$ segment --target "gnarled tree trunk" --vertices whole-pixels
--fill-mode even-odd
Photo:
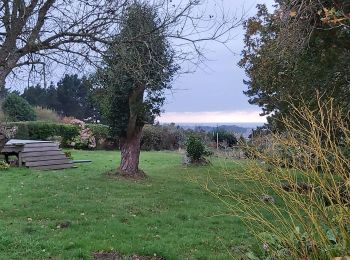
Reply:
[[[142,128],[138,128],[132,136],[126,137],[121,138],[120,140],[121,160],[119,170],[123,176],[133,178],[143,178],[145,174],[139,169],[140,144],[142,131]]]
[[[120,137],[120,141],[121,159],[119,170],[122,175],[129,178],[141,178],[145,177],[144,172],[139,169],[139,165],[140,147],[142,131],[143,127],[143,123],[138,122],[139,112],[138,110],[143,101],[144,90],[144,86],[139,86],[134,89],[132,94],[129,98],[129,106],[130,112],[126,136]]]

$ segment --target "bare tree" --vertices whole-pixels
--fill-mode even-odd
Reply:
[[[108,33],[114,28],[110,25],[116,23],[120,11],[125,3],[125,0],[117,0],[113,1],[103,0],[78,0],[74,1],[64,0],[0,0],[0,86],[4,87],[7,76],[23,66],[34,66],[40,64],[47,63],[51,61],[60,64],[65,64],[76,65],[77,56],[84,57],[85,60],[91,60],[94,56],[91,52],[98,52],[98,43],[107,43],[108,37]]]
[[[119,20],[126,6],[134,0],[0,0],[0,91],[4,88],[6,78],[10,75],[20,74],[24,67],[30,70],[40,69],[53,63],[80,68],[84,62],[93,63],[98,63],[104,50],[111,40],[110,36],[118,34]],[[174,44],[182,50],[178,52],[178,60],[196,62],[200,61],[204,57],[200,42],[215,41],[225,42],[231,37],[229,32],[240,24],[241,19],[237,19],[231,14],[227,15],[224,10],[213,0],[153,0],[154,4],[162,7],[160,27],[167,27],[168,37],[174,39]],[[208,11],[204,8],[210,1],[212,10]]]

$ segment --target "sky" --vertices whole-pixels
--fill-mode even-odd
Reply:
[[[167,100],[163,110],[165,111],[158,120],[162,123],[251,123],[262,123],[266,122],[266,118],[259,116],[261,109],[248,103],[248,97],[242,93],[248,87],[242,82],[246,77],[244,71],[237,64],[240,59],[240,54],[244,46],[243,41],[244,32],[241,26],[233,31],[236,36],[228,45],[229,50],[223,45],[216,43],[212,43],[206,46],[209,51],[206,53],[208,60],[204,65],[194,73],[183,75],[176,79],[173,84],[173,91],[167,94]],[[273,5],[273,0],[223,0],[225,8],[241,10],[242,6],[246,10],[248,16],[253,16],[256,12],[256,4],[261,3],[265,3],[269,6]]]
[[[231,124],[236,123],[255,123],[262,124],[266,122],[266,118],[260,116],[261,110],[258,106],[253,106],[248,103],[248,97],[242,93],[248,88],[243,82],[246,77],[243,69],[237,65],[244,46],[243,40],[244,34],[244,29],[240,26],[231,33],[236,36],[227,44],[228,48],[221,44],[213,42],[207,43],[205,45],[207,61],[203,64],[193,73],[181,75],[174,80],[171,92],[166,93],[166,102],[163,108],[164,112],[157,120],[161,123],[209,123],[213,124],[220,123]],[[221,2],[226,12],[237,13],[239,16],[244,10],[247,18],[256,14],[256,4],[265,3],[269,8],[274,2],[274,0],[207,0],[209,4],[209,11],[214,2]],[[61,67],[47,71],[47,82],[53,81],[55,82],[66,73],[74,73],[69,69],[64,71]],[[13,81],[8,83],[16,89],[22,91],[25,87],[31,83]],[[183,0],[172,0],[180,2]]]

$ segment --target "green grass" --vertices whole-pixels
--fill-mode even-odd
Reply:
[[[92,159],[92,164],[78,164],[78,168],[59,171],[37,171],[21,168],[14,168],[0,173],[0,259],[47,259],[51,257],[61,259],[90,259],[94,251],[116,251],[126,254],[152,255],[156,254],[171,259],[227,259],[236,254],[233,249],[251,243],[252,239],[241,221],[231,216],[225,215],[228,209],[193,180],[205,181],[209,173],[220,182],[219,173],[226,167],[232,168],[236,167],[233,162],[214,161],[213,166],[184,168],[181,164],[181,155],[169,152],[143,152],[141,158],[141,167],[149,177],[142,181],[133,181],[108,177],[105,173],[116,168],[120,157],[118,152],[105,152],[72,151],[73,159]],[[58,226],[66,224],[66,229]]]

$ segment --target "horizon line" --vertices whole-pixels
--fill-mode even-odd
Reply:
[[[212,111],[190,112],[165,112],[155,119],[161,123],[189,123],[193,124],[200,123],[220,124],[225,123],[257,123],[262,124],[267,123],[266,116],[260,116],[261,111],[255,110],[256,111],[246,110],[236,110],[232,111]]]
[[[226,124],[232,124],[230,125],[235,124],[266,124],[263,122],[254,122],[256,121],[252,122],[163,122],[159,121],[159,123],[164,124],[193,124],[191,125],[198,124],[221,124],[219,125]]]

